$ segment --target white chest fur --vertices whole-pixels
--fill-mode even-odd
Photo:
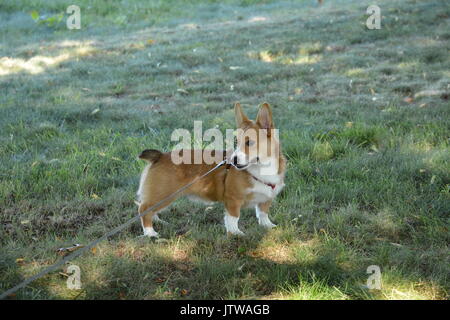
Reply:
[[[253,172],[249,170],[249,172],[259,180],[252,178],[253,186],[246,191],[252,195],[252,199],[248,205],[253,206],[257,204],[266,202],[275,198],[284,186],[283,176],[282,175],[258,176]],[[269,184],[276,185],[273,189]]]

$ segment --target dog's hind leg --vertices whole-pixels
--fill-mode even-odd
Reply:
[[[145,215],[141,217],[141,222],[143,230],[144,236],[153,237],[159,237],[158,233],[154,230],[153,225],[153,215],[157,212],[153,211],[151,211]],[[146,211],[150,206],[151,208],[151,204],[141,204],[138,210],[139,214],[141,214]]]
[[[173,201],[167,200],[166,203],[160,205],[154,210],[152,210],[141,217],[141,223],[143,228],[144,236],[153,237],[157,237],[160,235],[153,229],[153,222],[163,222],[163,220],[159,219],[157,213],[167,206]],[[160,201],[160,198],[152,201],[141,203],[138,210],[139,214],[141,214],[149,208]]]

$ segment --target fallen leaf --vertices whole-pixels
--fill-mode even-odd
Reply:
[[[185,289],[182,289],[180,292],[181,295],[183,296],[187,295],[189,291]]]
[[[328,51],[335,52],[339,52],[345,50],[345,47],[343,46],[334,45],[330,45],[325,48],[327,52]]]
[[[402,245],[397,243],[390,242],[391,245],[398,247],[402,247]]]
[[[301,88],[296,88],[294,91],[296,95],[302,94],[303,93],[303,89]]]
[[[16,261],[17,264],[20,265],[24,265],[25,261],[25,259],[23,258],[17,258]]]
[[[189,94],[189,92],[187,90],[183,89],[177,89],[178,92],[185,94]]]

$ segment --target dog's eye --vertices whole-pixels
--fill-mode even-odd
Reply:
[[[254,143],[255,142],[251,140],[247,140],[245,144],[247,145],[245,146],[252,146]]]

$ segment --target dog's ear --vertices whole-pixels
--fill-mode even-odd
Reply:
[[[244,113],[240,104],[241,103],[236,102],[235,105],[235,116],[237,128],[241,127],[241,126],[244,122],[249,121],[247,117]]]
[[[261,106],[256,119],[256,123],[263,129],[267,129],[268,131],[269,136],[270,134],[270,130],[274,128],[274,125],[272,117],[272,112],[270,107],[268,103],[263,103]]]

